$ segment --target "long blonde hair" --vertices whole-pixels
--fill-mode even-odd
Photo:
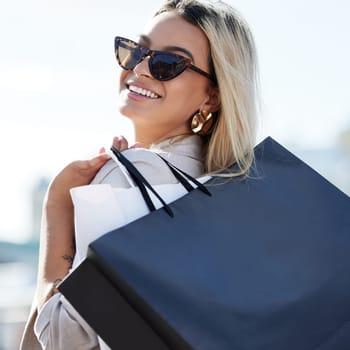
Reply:
[[[258,100],[257,57],[254,41],[250,30],[247,24],[237,11],[227,4],[220,1],[190,0],[167,0],[154,16],[167,12],[173,11],[190,23],[202,29],[209,41],[210,51],[209,64],[213,74],[216,78],[220,96],[221,106],[215,117],[216,122],[212,134],[207,142],[205,158],[205,166],[208,173],[225,176],[235,176],[247,173],[254,159],[253,149],[256,141],[256,135]],[[237,166],[235,172],[227,172],[227,168],[235,162]]]

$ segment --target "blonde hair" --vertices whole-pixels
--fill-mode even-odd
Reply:
[[[190,0],[168,0],[158,11],[155,16],[165,12],[173,11],[190,23],[202,29],[208,39],[210,47],[209,64],[211,68],[211,72],[216,78],[220,96],[221,106],[215,117],[216,122],[206,146],[205,166],[208,173],[224,176],[236,176],[246,174],[250,168],[254,158],[253,150],[256,140],[256,134],[258,102],[257,57],[254,41],[250,30],[244,19],[230,6],[220,1]],[[227,172],[227,168],[234,163],[238,166],[234,172]]]

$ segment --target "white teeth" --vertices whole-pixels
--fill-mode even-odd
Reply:
[[[129,85],[128,88],[129,90],[138,94],[141,95],[149,97],[153,99],[159,98],[160,97],[156,94],[148,90],[143,89],[132,85]]]

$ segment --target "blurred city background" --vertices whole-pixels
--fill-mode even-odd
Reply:
[[[3,3],[0,15],[0,146],[2,169],[0,176],[0,350],[12,350],[17,348],[33,295],[35,286],[42,198],[52,176],[71,160],[93,156],[103,146],[108,146],[114,135],[124,134],[132,140],[130,125],[117,114],[118,71],[113,50],[113,37],[119,35],[134,38],[140,33],[147,19],[162,2],[161,0],[119,2],[110,0],[77,0],[71,1],[15,0]],[[260,61],[262,105],[259,140],[269,135],[288,148],[344,192],[350,195],[350,48],[348,43],[350,3],[346,0],[307,0],[282,1],[272,0],[227,0],[248,19],[256,40]]]

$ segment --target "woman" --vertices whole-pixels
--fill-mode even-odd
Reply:
[[[154,16],[136,42],[118,36],[115,40],[118,63],[123,69],[120,75],[120,88],[119,92],[120,112],[133,122],[137,144],[130,148],[123,137],[114,138],[113,144],[126,155],[152,184],[171,183],[177,182],[167,167],[154,153],[160,152],[178,167],[196,177],[207,173],[225,176],[237,176],[247,172],[252,162],[255,139],[256,101],[256,57],[254,45],[249,29],[243,19],[229,6],[220,2],[215,3],[191,0],[172,0],[166,2]],[[40,348],[38,340],[44,349],[97,349],[104,346],[93,331],[57,290],[56,286],[69,272],[75,251],[74,244],[73,209],[69,191],[72,187],[94,183],[110,183],[115,187],[125,187],[129,186],[118,166],[101,150],[100,155],[90,160],[73,162],[54,178],[48,190],[44,205],[37,290],[32,315],[28,323],[22,347],[28,349]],[[227,173],[226,168],[234,162],[238,164],[238,173]],[[32,329],[35,321],[35,336]]]

